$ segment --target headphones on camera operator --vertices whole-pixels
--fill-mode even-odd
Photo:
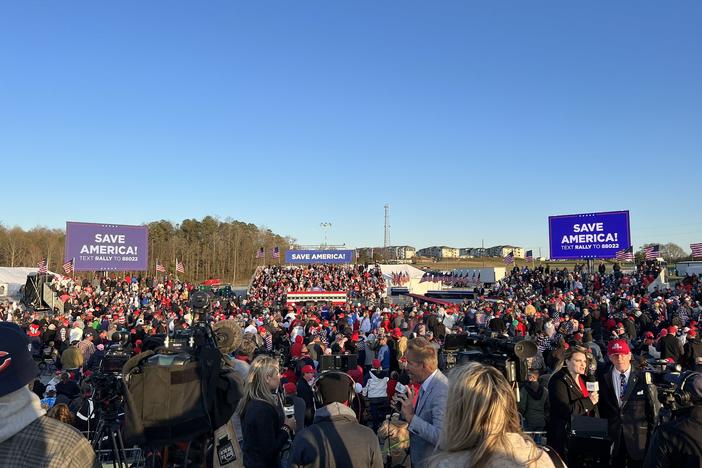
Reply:
[[[680,375],[679,379],[679,383],[674,393],[676,399],[678,404],[682,407],[687,407],[692,406],[695,402],[700,400],[694,398],[692,392],[685,388],[688,384],[695,376],[702,375],[702,373],[694,371],[685,371]]]
[[[347,389],[346,400],[349,406],[351,405],[355,397],[355,382],[351,376],[347,373],[335,370],[329,370],[321,373],[317,378],[313,384],[313,396],[314,408],[316,410],[325,406],[324,400],[320,386],[324,386],[326,381],[334,380],[337,382],[344,381],[347,385]]]

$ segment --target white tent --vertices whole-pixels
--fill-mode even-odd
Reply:
[[[19,300],[20,296],[20,288],[25,285],[28,274],[37,272],[37,267],[0,267],[0,297],[9,296]],[[2,287],[6,284],[6,288]]]

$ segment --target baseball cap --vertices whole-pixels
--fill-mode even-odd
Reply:
[[[313,366],[308,364],[304,366],[303,365],[302,372],[305,373],[315,373],[315,370]]]
[[[630,349],[628,344],[626,340],[620,339],[616,339],[618,340],[613,340],[608,343],[607,352],[608,355],[621,354],[630,354]]]
[[[654,335],[652,331],[646,331],[644,334],[644,338],[650,338],[650,339],[654,338]]]
[[[379,359],[373,359],[372,362],[372,367],[375,369],[380,369],[381,367],[381,363]]]
[[[289,395],[291,394],[295,394],[297,390],[296,391],[296,386],[294,383],[290,382],[283,384],[284,392]]]
[[[677,333],[678,329],[678,327],[674,325],[672,325],[668,327],[668,333],[673,335]]]
[[[27,336],[20,327],[13,323],[7,322],[0,322],[0,397],[4,396],[17,390],[31,382],[39,373],[39,369],[33,359],[30,351],[31,345]]]

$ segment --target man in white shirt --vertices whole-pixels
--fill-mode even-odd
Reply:
[[[437,348],[425,338],[419,337],[409,341],[406,355],[408,372],[412,381],[421,385],[415,406],[414,399],[414,393],[410,387],[405,395],[396,395],[395,401],[401,401],[401,416],[408,424],[410,435],[410,456],[413,468],[427,466],[428,457],[432,454],[437,443],[442,427],[446,405],[448,384],[445,376],[438,368]]]

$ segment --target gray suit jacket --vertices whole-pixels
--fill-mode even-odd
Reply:
[[[426,460],[433,452],[438,442],[443,423],[446,406],[448,385],[447,377],[438,369],[430,382],[428,388],[417,403],[415,414],[409,426],[410,438],[410,455],[413,468],[422,468],[426,466]]]

